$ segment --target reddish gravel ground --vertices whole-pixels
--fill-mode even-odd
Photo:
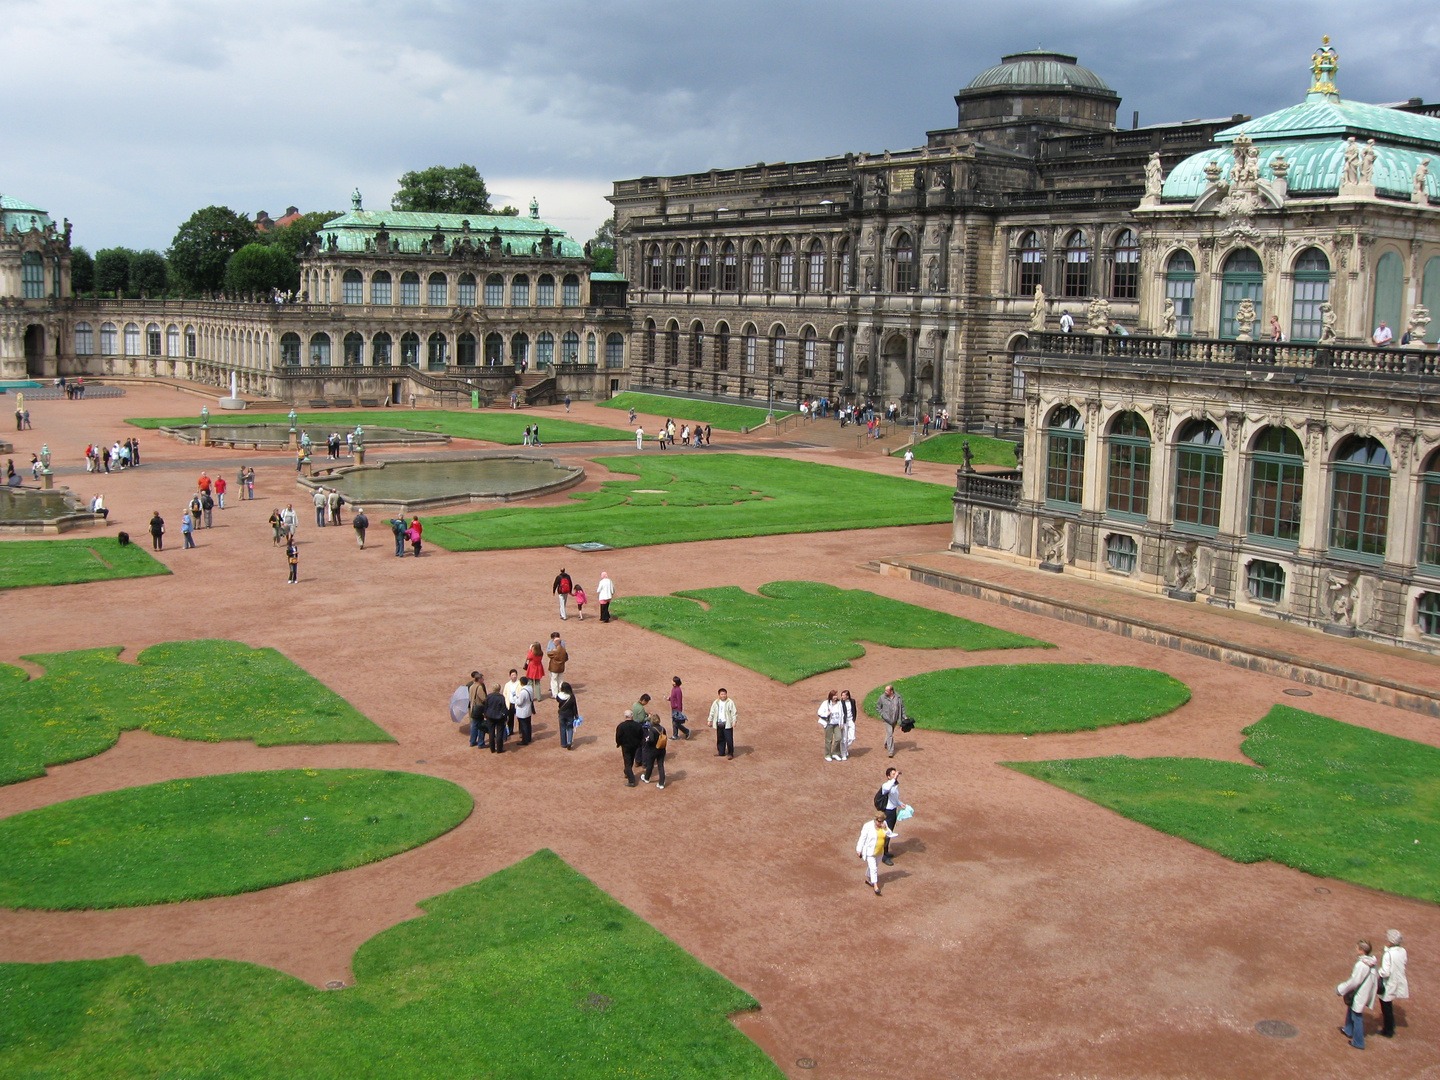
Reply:
[[[298,765],[395,767],[430,773],[466,785],[478,807],[467,823],[425,847],[368,867],[243,896],[132,910],[68,913],[0,912],[0,961],[46,961],[136,953],[150,963],[218,956],[272,965],[313,983],[350,979],[352,950],[379,931],[418,914],[415,904],[548,847],[686,949],[758,997],[762,1011],[736,1020],[793,1078],[1182,1078],[1440,1077],[1432,956],[1440,950],[1440,908],[1267,864],[1241,866],[995,764],[1004,760],[1121,753],[1194,755],[1239,760],[1240,731],[1280,701],[1434,745],[1437,721],[1319,690],[1304,702],[1281,695],[1288,682],[877,575],[861,567],[878,556],[944,548],[948,525],[711,542],[580,555],[564,549],[395,557],[387,529],[362,553],[349,527],[317,529],[284,455],[188,447],[142,432],[144,467],[99,481],[64,471],[90,439],[124,437],[123,416],[198,412],[198,399],[142,388],[121,401],[33,402],[36,430],[19,436],[17,466],[47,440],[64,484],[104,492],[117,528],[141,537],[155,507],[171,521],[167,577],[0,593],[0,661],[38,652],[123,644],[126,659],[157,641],[215,636],[278,648],[395,735],[398,745],[258,748],[246,743],[198,744],[130,733],[111,752],[0,790],[0,816],[66,798],[179,776]],[[878,722],[866,721],[849,763],[825,763],[813,705],[832,686],[862,693],[888,679],[946,666],[1043,658],[1036,650],[989,655],[871,648],[852,668],[787,687],[631,625],[558,620],[549,585],[562,564],[592,591],[602,569],[628,594],[800,578],[865,589],[1055,642],[1043,660],[1139,664],[1173,673],[1194,690],[1190,704],[1145,725],[1028,739],[913,733],[895,760],[917,817],[903,829],[881,899],[863,887],[853,845],[885,766]],[[585,722],[573,753],[560,753],[553,703],[543,703],[534,745],[499,758],[472,750],[444,709],[449,693],[477,666],[493,680],[562,624]],[[691,743],[672,743],[667,790],[625,788],[611,733],[622,709],[644,691],[661,700],[674,673],[684,679],[689,714],[702,718],[717,685],[727,685],[739,706],[736,759],[717,759],[703,727]],[[1358,1057],[1336,1031],[1343,1010],[1332,989],[1347,973],[1357,936],[1379,941],[1389,926],[1404,930],[1412,959],[1412,993],[1395,1040],[1373,1039]],[[179,550],[178,515],[201,467],[232,480],[239,461],[257,463],[259,498],[221,511],[194,551]],[[300,585],[291,587],[263,519],[287,500],[301,510]],[[898,473],[898,462],[822,448],[779,453]],[[1384,671],[1385,653],[1326,640],[1327,658]],[[1296,1037],[1276,1040],[1254,1030],[1262,1019],[1294,1024]],[[576,404],[571,418],[615,425],[615,413]],[[953,468],[916,462],[918,479],[952,480]],[[745,438],[715,431],[716,446],[755,446]],[[551,446],[545,452],[583,456],[591,450]]]

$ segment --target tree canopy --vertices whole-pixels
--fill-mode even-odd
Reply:
[[[178,230],[168,253],[170,263],[180,283],[187,292],[203,295],[212,295],[219,292],[225,284],[226,270],[230,257],[243,247],[255,241],[256,231],[248,216],[237,213],[224,206],[210,206],[195,212]]]
[[[94,259],[84,247],[72,247],[71,254],[71,292],[76,295],[92,292],[95,287],[95,266]]]
[[[108,296],[117,296],[129,288],[130,268],[132,252],[125,248],[100,249],[96,256],[93,275],[93,285],[99,292]]]
[[[593,271],[604,273],[613,272],[615,265],[615,220],[613,215],[601,224],[590,244]]]
[[[225,292],[231,296],[265,298],[275,291],[285,292],[298,290],[299,282],[298,269],[294,259],[284,247],[276,244],[265,244],[257,241],[247,244],[231,255],[225,267],[223,283]]]
[[[328,221],[340,216],[338,211],[316,211],[301,215],[290,225],[265,232],[257,232],[255,239],[259,243],[271,245],[286,252],[292,260],[297,260],[303,253],[307,244],[316,238],[319,229]]]
[[[399,188],[392,198],[392,210],[482,215],[494,213],[485,182],[473,165],[462,164],[454,167],[434,166],[423,170],[406,172],[399,180]]]
[[[156,296],[165,294],[169,284],[169,267],[164,257],[159,252],[149,249],[132,254],[130,261],[129,288],[131,292],[144,296]]]

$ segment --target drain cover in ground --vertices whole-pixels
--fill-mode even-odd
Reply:
[[[592,541],[565,545],[567,548],[582,552],[588,552],[612,550],[612,546],[601,543]]]
[[[1284,1039],[1292,1038],[1298,1035],[1298,1028],[1286,1022],[1277,1020],[1264,1020],[1257,1023],[1255,1027],[1258,1032],[1269,1037]]]
[[[1304,697],[1313,696],[1311,691],[1295,688],[1288,688],[1281,691],[1286,695],[1298,697]]]

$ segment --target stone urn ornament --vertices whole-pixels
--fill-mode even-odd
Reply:
[[[1242,299],[1237,306],[1235,318],[1237,332],[1236,341],[1253,341],[1253,329],[1258,317],[1252,300],[1248,297]]]

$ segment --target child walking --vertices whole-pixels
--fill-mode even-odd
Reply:
[[[575,602],[579,619],[582,622],[584,617],[583,611],[586,601],[586,595],[582,586],[574,582],[572,594],[572,598]]]

